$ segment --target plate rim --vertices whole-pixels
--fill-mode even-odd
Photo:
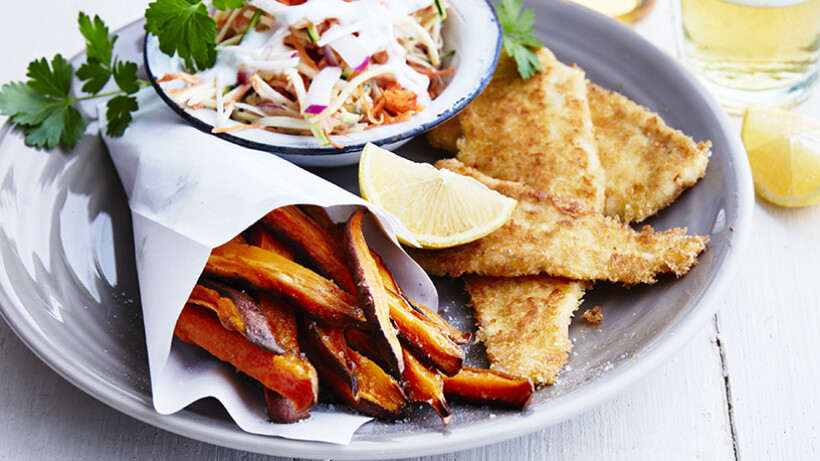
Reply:
[[[586,387],[592,391],[580,405],[569,399],[559,399],[548,414],[528,412],[505,419],[506,425],[502,431],[490,421],[483,421],[448,433],[398,434],[390,442],[355,440],[349,445],[297,440],[246,433],[240,430],[209,432],[217,425],[187,409],[172,415],[161,415],[154,410],[153,405],[87,371],[73,359],[51,345],[47,338],[40,338],[38,330],[26,321],[25,314],[9,308],[13,304],[5,291],[0,291],[0,314],[12,330],[33,353],[60,376],[104,404],[148,424],[190,438],[235,449],[281,456],[346,459],[397,458],[411,453],[415,456],[445,453],[497,443],[547,428],[606,402],[656,368],[689,341],[714,313],[716,304],[737,272],[740,257],[751,236],[751,224],[754,202],[754,195],[750,170],[740,167],[746,160],[738,155],[744,151],[739,136],[729,122],[727,115],[699,83],[687,72],[684,77],[702,97],[707,109],[715,115],[722,131],[728,134],[729,144],[726,148],[735,166],[733,170],[738,180],[736,219],[733,237],[709,287],[686,317],[667,332],[667,337],[641,353],[640,360],[634,360]],[[619,34],[632,34],[646,44],[649,52],[683,70],[680,64],[647,42],[626,26],[604,17],[599,17]],[[571,14],[594,14],[579,6],[562,2],[551,2],[558,9]],[[7,121],[0,131],[0,143],[12,132]],[[134,26],[140,19],[124,27]]]

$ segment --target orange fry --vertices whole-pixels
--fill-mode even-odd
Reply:
[[[267,214],[262,221],[283,235],[306,253],[320,271],[325,273],[341,287],[350,293],[355,293],[355,288],[342,249],[324,229],[295,205],[291,205],[278,208]]]
[[[459,373],[452,377],[444,377],[444,390],[446,395],[457,397],[469,402],[483,404],[490,404],[509,407],[521,410],[525,409],[531,401],[534,391],[533,381],[528,378],[516,378],[503,373],[485,369],[480,369],[469,367],[463,367]]]
[[[264,386],[280,394],[293,402],[296,411],[301,412],[307,410],[316,404],[318,396],[318,376],[316,371],[306,359],[299,355],[285,354],[278,355],[267,352],[247,342],[242,335],[224,328],[215,316],[196,307],[187,304],[180,315],[175,328],[175,335],[183,341],[203,348],[217,358],[233,365],[240,371],[257,380]]]
[[[365,316],[353,295],[343,290],[331,281],[300,265],[276,253],[254,246],[233,242],[229,242],[221,246],[213,249],[203,272],[210,276],[230,280],[237,280],[261,290],[268,290],[277,295],[285,298],[303,309],[305,313],[323,322],[338,326],[362,326],[366,321]]]

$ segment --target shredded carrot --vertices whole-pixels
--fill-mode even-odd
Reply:
[[[367,111],[367,116],[369,121],[374,125],[380,125],[384,123],[384,112],[385,98],[382,96],[374,105],[372,108]],[[376,120],[376,114],[379,114],[379,118]]]
[[[227,94],[226,97],[223,97],[223,104],[228,104],[234,102],[238,100],[245,95],[252,86],[250,83],[246,84],[236,88]]]
[[[334,142],[330,135],[331,134],[326,131],[325,130],[325,134],[330,144],[334,147],[340,149],[344,147],[344,146],[337,144],[339,143]]]
[[[412,68],[418,72],[423,74],[429,77],[445,75],[455,72],[455,68],[451,67],[446,69],[437,70],[423,67],[418,65],[410,64]]]
[[[383,91],[384,109],[394,116],[414,110],[417,106],[416,101],[417,97],[415,93],[406,90],[397,86]]]
[[[264,128],[262,125],[254,124],[241,124],[236,126],[226,127],[214,128],[210,131],[213,133],[224,133],[232,131],[250,129]]]
[[[292,44],[302,59],[308,66],[317,71],[319,70],[318,66],[308,54],[305,49],[296,37],[295,30],[291,26],[291,33],[289,37]]]
[[[195,85],[203,82],[199,78],[194,75],[184,72],[175,72],[173,73],[165,74],[163,77],[157,80],[157,83],[162,83],[167,81],[171,81],[179,79],[190,85]]]

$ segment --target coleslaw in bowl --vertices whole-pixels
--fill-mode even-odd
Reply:
[[[187,73],[183,59],[162,53],[157,38],[149,34],[145,41],[145,60],[151,81],[160,96],[176,111],[197,128],[246,147],[268,151],[305,166],[335,166],[355,163],[363,146],[369,141],[391,149],[457,114],[490,80],[501,46],[501,33],[490,5],[484,0],[307,0],[248,0],[243,7],[226,11],[210,9],[217,24],[217,57],[215,66],[197,73]]]

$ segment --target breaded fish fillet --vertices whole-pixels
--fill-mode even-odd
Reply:
[[[507,223],[489,235],[471,243],[448,249],[430,251],[414,250],[411,254],[428,273],[455,277],[465,274],[500,276],[513,276],[543,274],[579,280],[605,280],[631,285],[642,283],[654,283],[658,274],[665,273],[684,274],[697,263],[697,255],[705,249],[709,237],[686,234],[686,230],[678,228],[656,233],[649,225],[637,232],[616,218],[606,217],[581,203],[550,195],[519,183],[491,178],[452,159],[438,161],[437,166],[475,178],[492,189],[518,200],[518,205]]]
[[[465,282],[473,305],[478,326],[476,336],[485,346],[491,369],[522,377],[529,377],[537,384],[552,384],[566,363],[572,346],[568,330],[573,313],[578,307],[584,294],[585,283],[542,275],[535,275],[511,278],[499,277],[467,276]]]
[[[519,76],[514,60],[505,55],[501,57],[492,81],[483,92],[459,114],[458,119],[463,136],[457,141],[459,161],[495,178],[518,181],[554,195],[574,197],[597,206],[604,203],[604,173],[597,154],[591,116],[587,99],[585,74],[580,68],[563,64],[545,47],[536,52],[543,71],[526,80]]]
[[[576,199],[597,210],[602,210],[604,193],[603,175],[595,148],[589,109],[581,79],[585,78],[582,70],[559,63],[551,52],[543,49],[537,53],[544,72],[524,81],[518,75],[512,60],[504,56],[487,89],[454,121],[444,124],[429,138],[435,146],[459,151],[459,159],[492,176],[527,183],[540,190]],[[478,325],[478,338],[485,344],[492,367],[517,376],[529,377],[539,384],[552,383],[567,361],[571,343],[568,337],[568,325],[584,294],[586,283],[542,275],[523,277],[470,277],[466,284]],[[471,134],[458,142],[462,129]]]
[[[667,126],[659,116],[640,106],[621,94],[609,91],[588,81],[587,91],[595,132],[595,138],[601,163],[606,173],[606,201],[604,213],[609,216],[617,216],[626,222],[639,222],[653,215],[670,204],[687,188],[691,187],[704,175],[710,155],[710,142],[696,143],[683,133]]]
[[[609,91],[592,82],[587,82],[587,96],[593,124],[598,157],[605,173],[605,204],[604,213],[609,216],[617,216],[625,222],[641,222],[669,205],[687,188],[692,186],[704,175],[710,155],[710,142],[696,142],[681,132],[666,125],[660,117],[618,93]],[[458,140],[462,135],[460,115],[428,132],[427,137],[432,146],[458,153]],[[524,182],[523,178],[512,175],[501,177],[478,168],[484,172],[499,178]],[[541,189],[556,195],[579,198],[572,194],[558,194],[551,190]]]

